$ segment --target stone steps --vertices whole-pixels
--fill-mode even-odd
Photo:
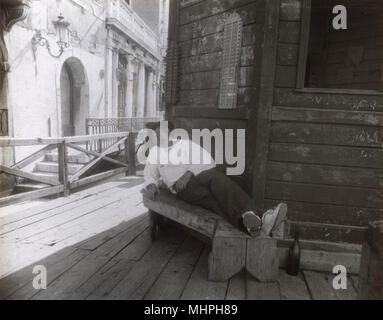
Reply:
[[[53,183],[59,180],[58,152],[50,152],[45,155],[44,159],[36,164],[33,170],[33,174],[41,177],[50,179]],[[73,151],[68,153],[68,179],[79,170],[86,164],[91,160],[86,154],[82,153],[73,153]],[[17,192],[24,192],[37,190],[49,187],[49,185],[41,183],[27,179],[21,179],[17,184],[15,188]]]
[[[69,163],[81,164],[85,164],[89,162],[91,159],[86,155],[82,153],[80,154],[68,154],[67,157]],[[57,152],[53,152],[45,155],[44,161],[49,162],[58,162],[58,154]]]
[[[54,162],[42,161],[38,163],[37,163],[35,167],[34,172],[39,172],[58,173],[59,171],[59,166],[57,162]],[[68,174],[72,175],[74,174],[84,166],[83,164],[70,163],[69,162],[67,166],[68,168]]]

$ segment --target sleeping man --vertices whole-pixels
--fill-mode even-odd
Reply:
[[[144,174],[145,183],[142,193],[153,201],[160,192],[160,184],[164,185],[169,191],[185,202],[207,209],[223,217],[235,226],[253,236],[261,235],[282,237],[287,211],[287,204],[281,203],[274,208],[263,213],[255,207],[252,200],[246,192],[236,183],[222,172],[217,169],[213,159],[208,152],[197,144],[189,140],[177,140],[174,144],[169,139],[168,132],[161,132],[160,122],[152,124],[151,129],[155,130],[157,138],[157,145],[151,148],[146,163]],[[196,152],[204,155],[204,162],[195,165],[193,161],[187,161],[191,153]],[[169,131],[172,126],[169,122]]]

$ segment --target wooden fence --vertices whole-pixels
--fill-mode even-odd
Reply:
[[[0,138],[0,149],[6,147],[46,145],[45,146],[12,166],[7,166],[0,164],[0,173],[4,173],[41,183],[46,184],[48,187],[35,191],[31,191],[0,198],[0,206],[12,203],[34,199],[51,195],[63,193],[64,197],[68,195],[71,189],[79,187],[124,172],[128,175],[134,175],[136,170],[135,151],[135,142],[137,134],[132,132],[119,132],[112,133],[56,138]],[[58,179],[43,177],[22,170],[42,157],[48,152],[55,150],[58,149]],[[82,166],[78,171],[71,175],[68,174],[68,148],[79,151],[91,156],[91,160]],[[98,164],[102,160],[121,166],[119,168],[96,174],[84,177],[86,174]],[[82,146],[99,141],[108,141],[112,139],[115,142],[99,151],[89,150]],[[108,156],[114,149],[123,145],[124,162],[112,158]]]

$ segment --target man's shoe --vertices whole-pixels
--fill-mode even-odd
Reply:
[[[264,234],[268,236],[272,236],[273,234],[277,235],[278,233],[278,237],[283,237],[284,222],[285,222],[287,214],[287,205],[284,203],[280,203],[277,207],[268,210],[263,214],[262,219],[262,230]],[[282,227],[282,232],[281,230]]]
[[[270,235],[272,238],[279,239],[283,239],[285,238],[286,230],[285,231],[286,225],[286,220],[284,220],[277,226],[272,230]]]
[[[248,211],[243,214],[242,215],[242,221],[245,228],[249,234],[253,237],[255,237],[259,235],[261,230],[262,224],[261,218],[253,212],[252,211]]]

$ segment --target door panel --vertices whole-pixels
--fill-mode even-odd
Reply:
[[[70,136],[74,135],[73,111],[73,83],[70,72],[65,65],[62,70],[60,82],[61,82],[61,110],[62,128],[62,132],[63,136]]]

